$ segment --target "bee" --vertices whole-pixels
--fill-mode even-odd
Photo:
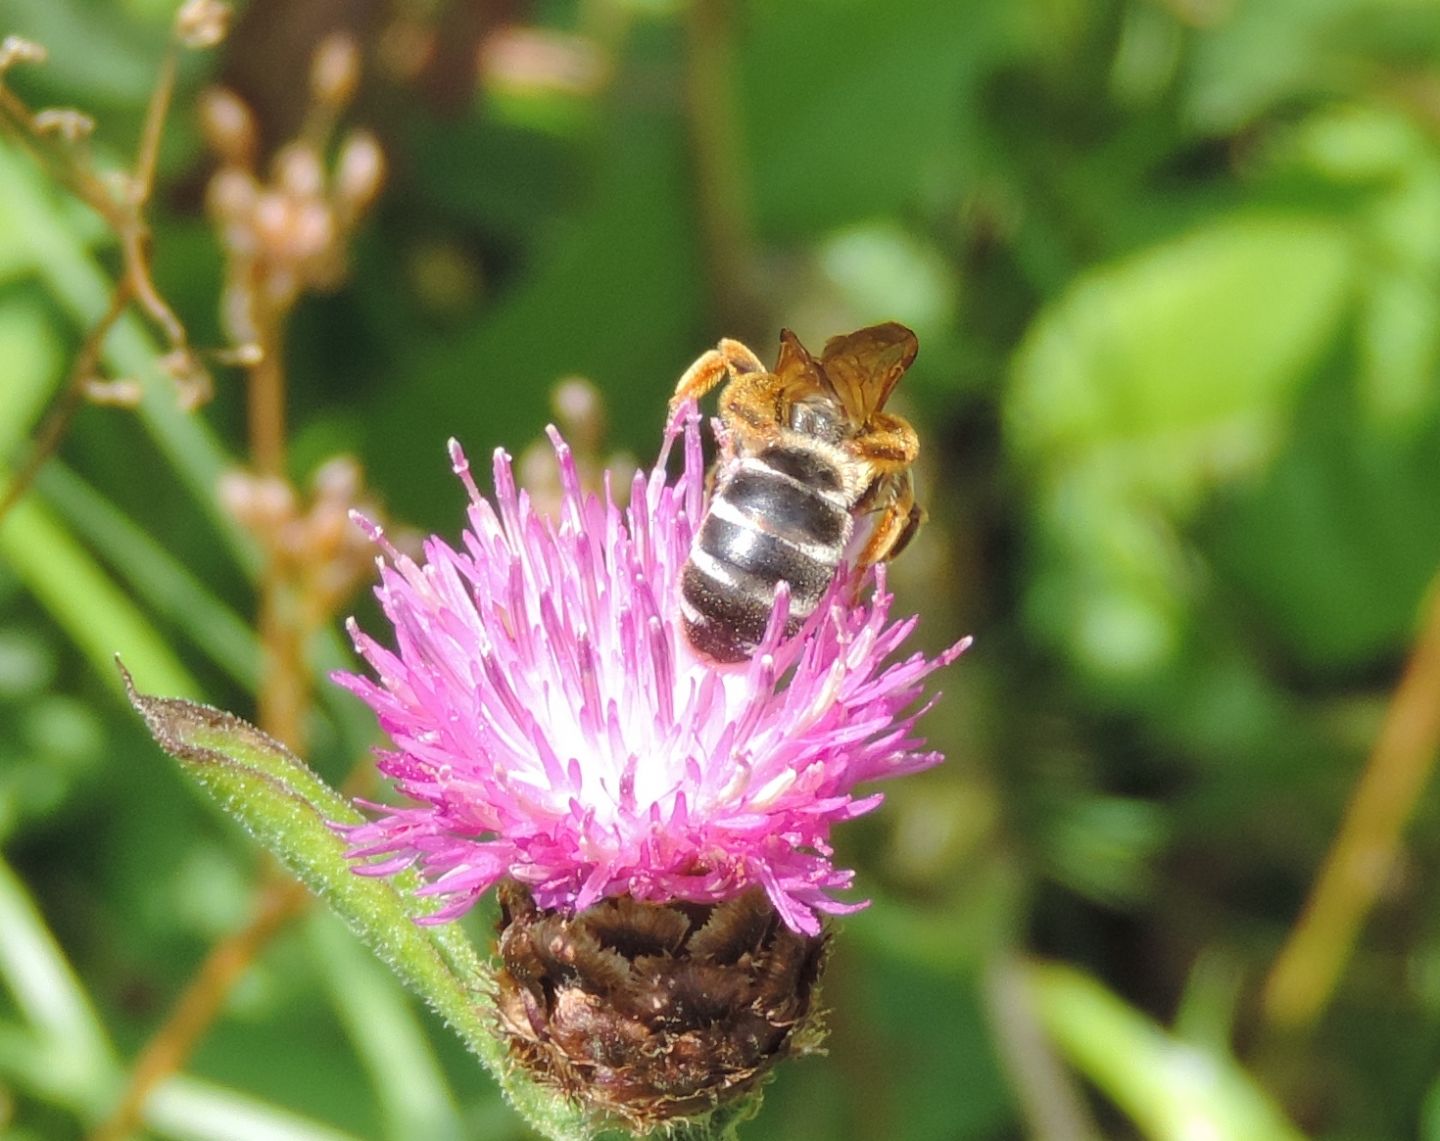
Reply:
[[[770,372],[747,346],[727,338],[694,362],[678,381],[670,407],[699,398],[725,380],[718,411],[724,428],[711,497],[682,572],[680,605],[685,633],[694,649],[717,663],[734,663],[752,657],[770,622],[779,583],[789,584],[789,605],[785,634],[791,637],[815,609],[841,567],[859,568],[898,556],[925,517],[915,502],[911,468],[919,451],[916,431],[905,419],[884,411],[885,402],[919,351],[914,332],[892,321],[829,339],[817,360],[789,330],[782,330],[777,364]]]

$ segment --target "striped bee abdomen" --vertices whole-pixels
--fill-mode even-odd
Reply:
[[[776,586],[783,581],[790,587],[788,634],[793,634],[813,611],[835,575],[853,526],[837,472],[827,456],[806,448],[777,445],[758,455],[733,459],[723,471],[681,577],[682,612],[686,634],[696,650],[721,663],[748,659],[763,637],[773,611]]]

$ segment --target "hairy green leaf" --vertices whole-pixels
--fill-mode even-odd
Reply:
[[[198,703],[139,694],[128,671],[120,666],[128,696],[155,738],[222,806],[318,895],[322,897],[399,978],[443,1016],[501,1084],[513,1104],[539,1132],[558,1141],[597,1141],[626,1135],[596,1127],[575,1104],[530,1082],[510,1062],[488,1011],[493,982],[489,970],[456,925],[427,926],[418,923],[438,904],[416,894],[419,878],[411,872],[382,878],[356,874],[345,854],[347,845],[334,826],[361,823],[360,812],[271,736],[234,715]],[[730,1137],[736,1122],[754,1110],[751,1100],[702,1120],[680,1124],[673,1136],[699,1141]]]

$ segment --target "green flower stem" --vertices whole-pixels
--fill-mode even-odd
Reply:
[[[239,718],[193,702],[140,696],[122,666],[127,693],[160,745],[194,778],[310,888],[323,897],[407,985],[425,997],[487,1063],[499,1065],[499,1047],[475,1005],[488,989],[489,979],[474,952],[457,943],[454,929],[426,928],[413,922],[426,914],[426,905],[411,894],[397,892],[386,879],[356,875],[345,857],[346,843],[331,824],[361,824],[360,813],[280,744]]]

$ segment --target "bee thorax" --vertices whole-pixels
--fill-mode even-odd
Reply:
[[[799,401],[792,405],[789,411],[789,426],[791,430],[804,437],[834,445],[840,443],[848,434],[847,425],[831,400]]]

